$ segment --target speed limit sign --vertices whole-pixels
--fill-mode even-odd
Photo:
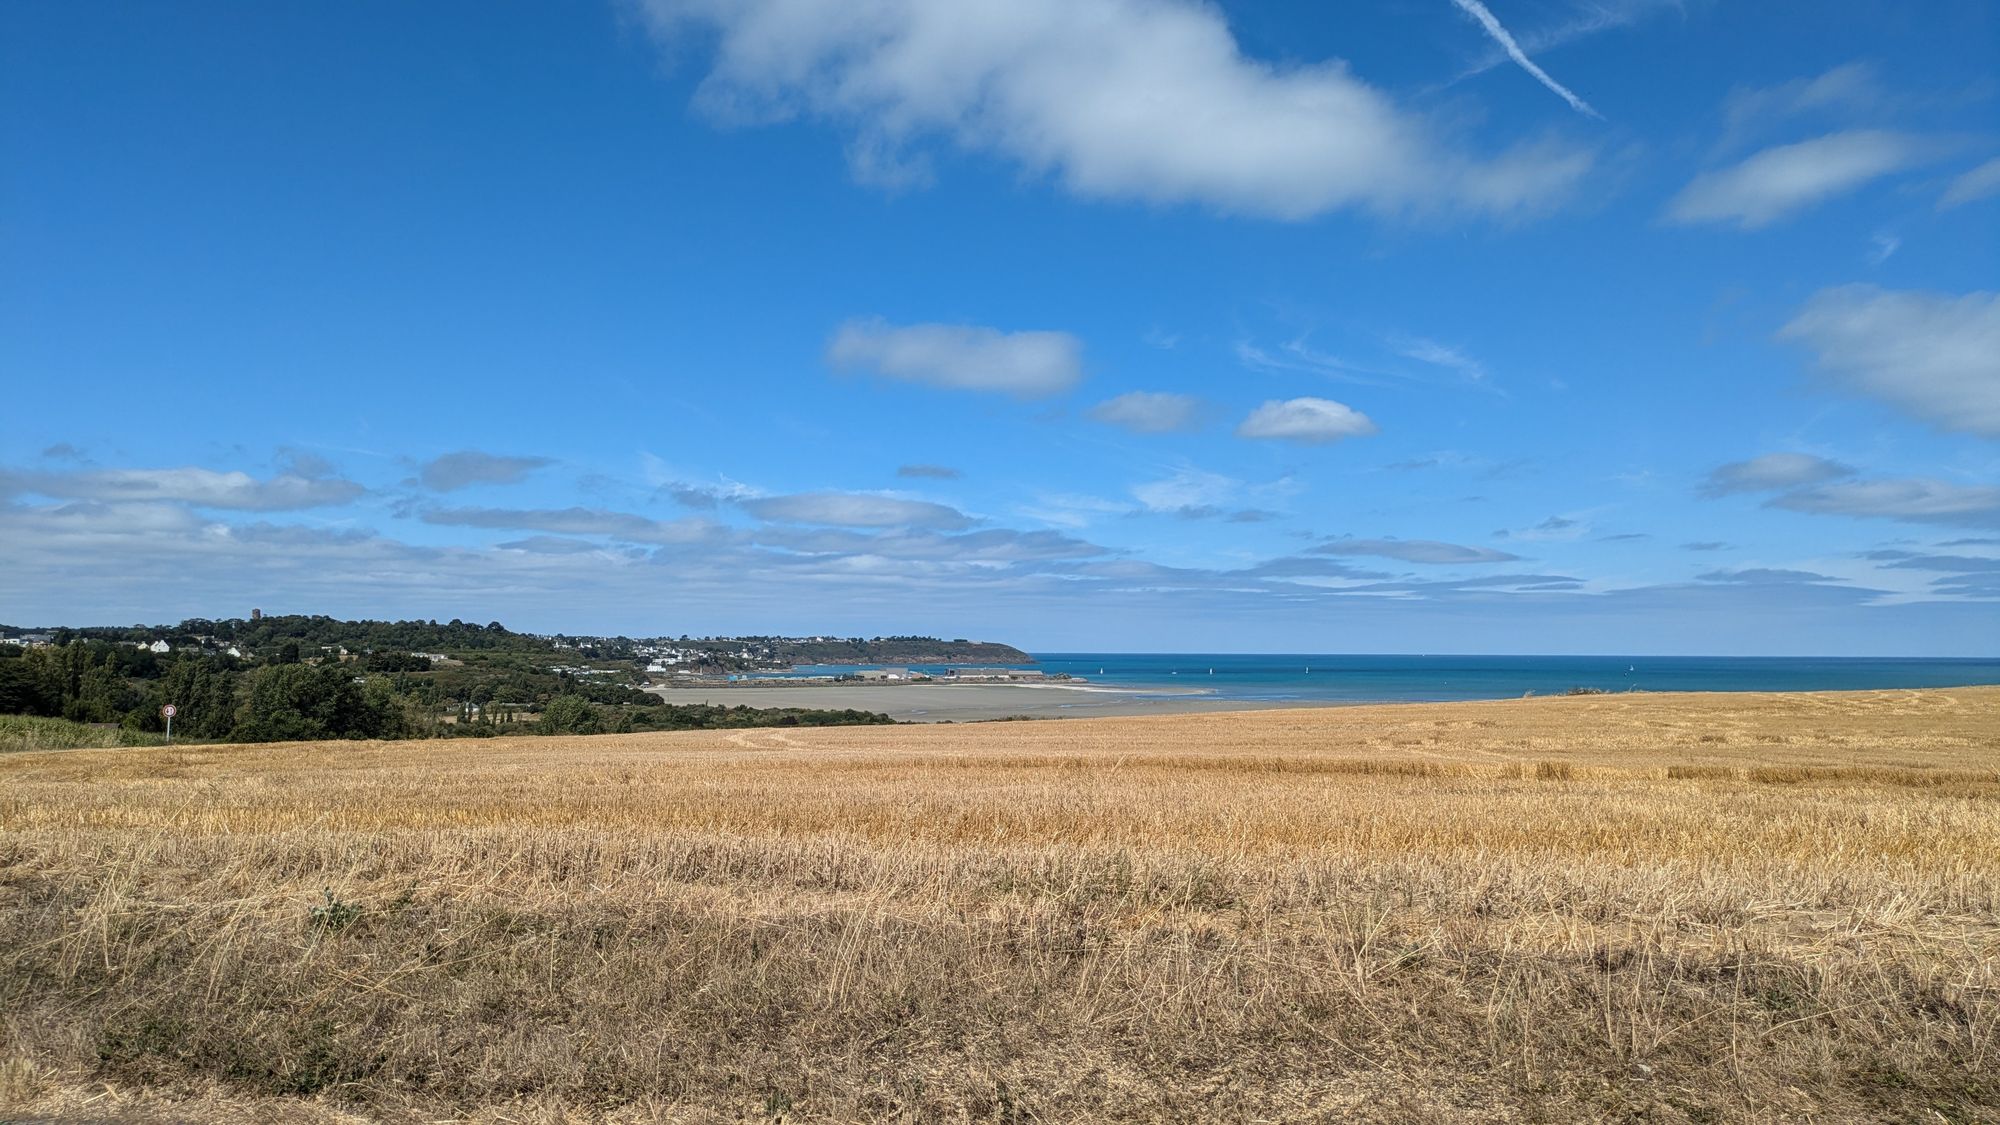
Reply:
[[[168,704],[161,709],[161,713],[165,718],[170,719],[174,717],[177,713],[176,705]]]
[[[161,713],[165,720],[167,742],[171,745],[172,735],[172,722],[178,710],[174,704],[168,703],[161,708]]]

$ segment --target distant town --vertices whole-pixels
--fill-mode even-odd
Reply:
[[[355,657],[410,639],[412,633],[432,633],[442,649],[476,640],[474,647],[546,648],[549,652],[578,654],[592,660],[636,661],[653,673],[776,670],[803,664],[1033,664],[1031,655],[1005,644],[923,636],[840,637],[836,636],[645,637],[516,633],[494,622],[481,626],[459,621],[344,621],[318,616],[267,616],[255,609],[247,619],[190,619],[175,625],[154,625],[27,628],[0,624],[0,644],[32,649],[84,640],[122,644],[160,654],[186,652],[250,660],[258,657],[249,645],[308,641],[326,633],[362,638],[357,648],[337,641],[316,646],[322,656]],[[447,659],[450,653],[405,650],[434,660]]]

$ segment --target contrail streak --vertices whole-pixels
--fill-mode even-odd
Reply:
[[[1515,63],[1564,100],[1574,109],[1589,116],[1601,119],[1602,115],[1576,95],[1555,80],[1527,56],[1510,33],[1506,30],[1481,0],[1452,0],[1457,7],[1481,25]]]

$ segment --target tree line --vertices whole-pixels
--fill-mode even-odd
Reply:
[[[60,718],[83,723],[116,724],[139,731],[163,730],[162,707],[175,706],[175,731],[191,738],[242,741],[342,738],[396,738],[410,733],[405,714],[386,685],[357,675],[349,664],[310,665],[293,658],[247,669],[236,658],[192,655],[163,659],[152,653],[99,641],[74,641],[65,645],[30,649],[13,658],[0,659],[0,712]]]
[[[161,654],[104,639],[72,639],[66,643],[25,650],[0,645],[0,714],[30,715],[151,732],[163,730],[162,707],[175,706],[174,733],[191,739],[246,742],[484,736],[502,733],[576,734],[731,727],[888,723],[888,717],[866,712],[671,705],[626,683],[548,671],[512,652],[466,653],[439,672],[426,657],[400,652],[376,652],[346,660],[304,657],[296,640],[285,640],[260,664],[215,653],[177,652]]]

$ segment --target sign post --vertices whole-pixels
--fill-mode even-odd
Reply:
[[[170,703],[162,707],[161,712],[165,720],[167,744],[171,746],[172,736],[172,722],[177,712],[177,707]]]

